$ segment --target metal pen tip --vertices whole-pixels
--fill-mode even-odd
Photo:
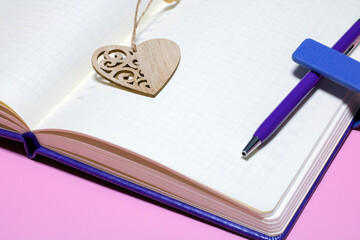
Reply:
[[[252,138],[243,150],[242,152],[242,156],[245,157],[246,157],[254,151],[261,143],[260,139],[258,137],[254,136]]]

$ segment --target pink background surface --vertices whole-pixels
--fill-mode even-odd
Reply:
[[[37,162],[26,158],[21,144],[0,139],[0,239],[128,239],[208,239],[237,240],[242,238],[232,233],[169,209],[119,188],[100,181],[74,170],[70,169],[45,158],[38,158]],[[287,239],[291,240],[300,239],[359,239],[358,235],[360,207],[359,201],[360,195],[360,160],[360,132],[353,131],[348,138]]]

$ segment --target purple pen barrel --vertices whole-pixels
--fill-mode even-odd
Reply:
[[[261,142],[265,142],[270,135],[277,129],[296,108],[312,89],[319,81],[323,77],[311,71],[297,84],[297,85],[282,101],[261,124],[254,134],[254,136],[258,137]]]
[[[311,91],[316,85],[322,77],[322,76],[316,73],[309,71],[305,76],[287,96],[283,100],[262,123],[256,131],[253,136],[253,137],[244,149],[242,153],[245,158],[262,143],[268,139],[279,127],[286,119],[296,108],[301,102]],[[332,48],[333,49],[339,52],[346,54],[350,53],[354,46],[355,48],[354,43],[360,35],[360,19],[354,23],[350,29],[340,38]]]
[[[285,98],[273,111],[265,120],[256,131],[253,136],[258,137],[261,142],[266,141],[269,136],[281,125],[296,107],[308,94],[312,89],[319,81],[323,77],[311,71],[310,71]],[[344,53],[351,47],[355,40],[359,37],[360,29],[360,18],[336,43],[332,48],[337,51]]]

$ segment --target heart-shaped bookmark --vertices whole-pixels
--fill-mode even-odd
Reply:
[[[137,21],[137,14],[141,0],[138,0],[136,8],[133,33],[132,34],[132,47],[116,45],[105,46],[100,48],[95,51],[92,57],[92,63],[93,67],[98,74],[112,83],[130,91],[148,96],[155,97],[167,83],[176,70],[180,60],[180,48],[175,42],[165,39],[152,39],[144,42],[137,46],[135,43],[136,29],[141,19],[151,4],[152,0],[150,0],[144,11]]]
[[[98,74],[112,83],[125,88],[131,91],[153,97],[157,95],[170,79],[179,64],[180,58],[180,49],[176,43],[170,40],[164,39],[153,39],[146,41],[137,46],[137,50],[135,53],[131,47],[115,45],[105,46],[100,48],[95,51],[92,57],[92,63],[93,67]]]

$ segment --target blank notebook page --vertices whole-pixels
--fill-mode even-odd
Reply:
[[[138,42],[153,38],[168,38],[178,43],[181,49],[181,62],[175,74],[158,96],[151,98],[128,92],[102,83],[93,72],[70,97],[39,125],[36,129],[57,128],[82,132],[113,143],[141,154],[169,167],[209,187],[262,211],[272,211],[303,165],[325,130],[327,125],[336,114],[347,91],[334,84],[323,84],[310,97],[301,108],[272,140],[246,161],[241,156],[242,150],[258,126],[265,118],[298,82],[305,72],[298,73],[296,64],[291,61],[291,54],[304,39],[310,37],[330,46],[357,20],[360,2],[352,1],[357,7],[350,8],[341,2],[315,1],[230,1],[192,1],[184,0],[179,4],[154,16],[151,23],[139,35]]]
[[[133,13],[136,3],[132,0],[112,0],[102,1],[98,0],[89,2],[85,0],[63,1],[30,0],[26,1],[14,0],[15,1],[0,1],[0,99],[16,111],[26,122],[31,129],[60,102],[91,71],[90,59],[93,51],[101,44],[108,43],[110,36],[124,40],[131,31],[133,19]],[[159,5],[159,0],[154,5]]]

